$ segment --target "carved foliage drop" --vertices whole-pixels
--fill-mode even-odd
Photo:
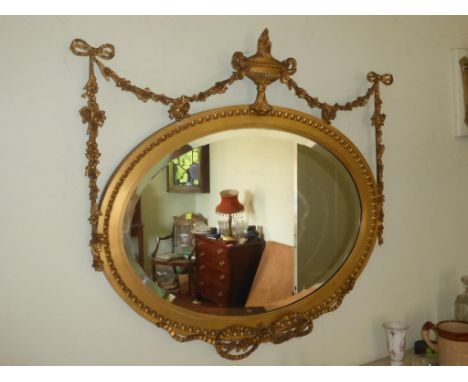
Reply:
[[[89,179],[90,216],[91,236],[90,243],[94,270],[103,271],[103,252],[111,275],[127,300],[151,318],[156,325],[167,330],[174,339],[182,342],[197,339],[213,344],[220,355],[229,359],[239,359],[247,357],[263,342],[281,343],[292,338],[308,334],[313,328],[313,320],[323,314],[337,308],[346,294],[353,288],[357,276],[369,255],[374,240],[369,237],[361,257],[347,279],[332,293],[319,304],[304,312],[292,312],[280,317],[269,326],[260,325],[256,327],[241,325],[230,326],[220,330],[203,329],[180,323],[162,315],[139,299],[138,295],[127,286],[113,260],[109,247],[109,227],[106,223],[110,210],[100,211],[98,203],[99,192],[97,181],[100,174],[98,169],[100,154],[97,141],[99,129],[105,123],[105,112],[100,109],[96,99],[98,88],[94,68],[96,64],[105,79],[114,83],[117,88],[135,95],[137,99],[146,102],[150,100],[169,106],[169,117],[178,121],[189,119],[190,102],[201,102],[214,95],[225,93],[231,84],[246,77],[253,81],[257,88],[256,100],[250,107],[237,113],[275,116],[287,120],[291,118],[304,119],[304,123],[313,128],[319,128],[327,134],[334,134],[331,130],[297,115],[277,111],[267,102],[266,91],[268,86],[278,80],[285,85],[299,98],[305,100],[310,107],[320,109],[322,118],[325,124],[330,124],[336,117],[338,111],[347,111],[366,105],[371,97],[374,96],[374,110],[371,121],[376,133],[377,183],[376,208],[372,207],[372,217],[377,223],[376,227],[380,245],[383,241],[383,158],[384,147],[382,139],[382,129],[386,117],[381,111],[380,83],[391,85],[394,79],[390,73],[381,75],[371,72],[366,77],[372,84],[365,94],[349,102],[342,104],[327,104],[310,95],[290,77],[296,72],[296,60],[291,58],[281,61],[274,58],[271,53],[272,45],[266,28],[258,39],[257,52],[248,58],[240,52],[234,53],[231,63],[234,71],[229,78],[218,82],[206,90],[190,96],[182,95],[174,98],[153,92],[149,87],[138,87],[105,65],[101,60],[109,60],[115,56],[114,45],[104,44],[95,49],[83,40],[77,39],[72,41],[70,48],[74,55],[88,57],[89,61],[89,77],[84,89],[83,97],[87,99],[87,104],[79,110],[83,123],[87,125],[88,138],[86,152],[87,163],[86,175]],[[206,115],[207,120],[193,121],[189,124],[182,124],[170,134],[175,134],[198,124],[208,122],[212,118],[227,118],[233,115],[231,110],[228,114]],[[162,136],[154,145],[159,145],[172,136]],[[101,234],[99,225],[100,219],[104,215],[104,224]],[[368,188],[372,187],[371,177],[367,176]],[[341,139],[340,144],[349,147],[345,140]],[[468,64],[464,62],[461,69],[466,68]],[[145,157],[146,151],[139,158]]]

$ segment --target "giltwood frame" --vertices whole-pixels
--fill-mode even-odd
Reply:
[[[308,334],[313,329],[313,320],[325,313],[336,309],[350,290],[369,259],[376,240],[383,244],[383,156],[382,127],[386,117],[381,111],[380,84],[389,85],[394,81],[392,75],[369,72],[367,78],[372,84],[364,95],[344,104],[327,104],[310,95],[290,77],[296,72],[296,61],[292,57],[280,62],[272,57],[268,30],[264,30],[258,41],[258,52],[249,58],[237,51],[231,60],[234,71],[229,78],[200,93],[173,98],[133,85],[99,60],[113,59],[115,52],[114,46],[106,43],[95,49],[81,39],[73,40],[70,48],[75,55],[89,57],[89,78],[84,93],[87,103],[80,111],[83,122],[88,125],[87,160],[86,174],[89,179],[91,246],[94,270],[103,272],[115,290],[135,311],[148,320],[165,329],[178,341],[201,340],[213,344],[220,355],[229,359],[240,359],[248,356],[263,342],[281,343],[292,338]],[[124,222],[126,209],[132,202],[137,185],[152,165],[184,144],[212,133],[248,127],[260,127],[288,132],[313,140],[332,152],[345,166],[355,181],[361,204],[361,216],[360,229],[353,249],[341,267],[332,278],[316,291],[293,303],[266,313],[244,316],[215,316],[188,311],[156,297],[140,280],[131,266],[124,247]],[[105,113],[99,107],[96,98],[98,87],[94,69],[95,64],[105,79],[114,81],[117,87],[133,94],[141,101],[152,101],[170,105],[169,116],[177,121],[150,136],[133,150],[123,161],[110,180],[99,204],[97,181],[99,174],[98,166],[100,155],[97,142],[99,128],[105,123]],[[348,138],[330,124],[338,112],[365,106],[373,95],[375,108],[370,122],[375,129],[377,172],[376,182],[364,157]],[[227,107],[210,110],[190,116],[190,102],[203,101],[213,95],[224,93],[232,83],[245,77],[251,79],[257,85],[257,98],[253,104]],[[269,105],[266,96],[266,88],[278,79],[312,108],[320,108],[322,119],[298,111]]]
[[[369,258],[377,236],[378,204],[378,192],[372,172],[363,156],[350,140],[335,128],[312,116],[298,111],[273,106],[270,114],[262,116],[256,115],[247,104],[211,110],[197,114],[179,122],[174,123],[156,132],[134,149],[121,164],[109,182],[99,208],[103,213],[98,222],[99,233],[104,238],[101,255],[105,275],[118,294],[139,314],[156,325],[167,330],[174,339],[181,341],[199,339],[214,345],[221,356],[231,359],[239,359],[247,356],[263,342],[280,343],[291,338],[307,334],[313,329],[312,321],[321,315],[337,308],[346,294],[352,289],[356,280]],[[342,266],[332,278],[320,288],[308,296],[294,303],[266,313],[244,316],[215,316],[188,311],[156,297],[143,283],[130,265],[124,246],[123,239],[125,212],[139,183],[154,164],[184,144],[212,133],[251,127],[259,127],[289,132],[314,141],[333,153],[348,170],[355,182],[361,205],[361,225],[354,247]]]

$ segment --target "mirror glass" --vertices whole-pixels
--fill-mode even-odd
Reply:
[[[247,128],[214,134],[189,142],[155,165],[140,183],[127,209],[124,225],[124,242],[129,261],[139,278],[156,297],[190,310],[217,315],[257,314],[290,304],[314,292],[330,279],[342,265],[353,248],[360,227],[361,209],[358,192],[352,178],[346,168],[331,152],[314,142],[294,134],[269,129]],[[229,213],[228,201],[238,206]],[[222,199],[220,193],[227,190]]]

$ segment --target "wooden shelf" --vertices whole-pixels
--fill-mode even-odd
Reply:
[[[412,348],[405,351],[405,353],[402,366],[434,366],[438,365],[437,359],[437,355],[418,354],[414,354],[414,349]],[[363,366],[390,366],[390,357],[384,357],[362,365]]]

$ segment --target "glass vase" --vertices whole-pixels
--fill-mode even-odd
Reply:
[[[465,289],[464,293],[461,294],[457,296],[455,303],[455,320],[462,321],[467,321],[468,323],[468,275],[461,277],[461,280],[463,284]]]

